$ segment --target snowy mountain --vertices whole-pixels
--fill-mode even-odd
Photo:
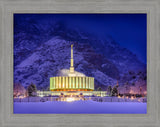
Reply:
[[[75,71],[79,72],[87,76],[91,76],[95,77],[95,88],[102,87],[102,89],[106,89],[108,85],[115,85],[119,80],[119,85],[123,85],[127,83],[133,86],[134,83],[138,81],[144,81],[144,85],[146,86],[146,65],[141,62],[132,52],[122,47],[111,38],[110,37],[102,38],[96,37],[96,36],[78,29],[72,28],[68,28],[66,24],[62,22],[56,21],[52,22],[48,21],[40,21],[35,19],[31,17],[27,19],[20,19],[24,21],[22,22],[15,21],[14,38],[14,82],[19,82],[26,87],[32,82],[36,85],[38,89],[47,89],[49,86],[49,78],[59,75],[66,69],[69,69],[70,65],[70,48],[71,44],[74,44],[74,61]]]

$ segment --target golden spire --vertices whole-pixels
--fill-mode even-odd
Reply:
[[[74,62],[73,57],[73,43],[71,46],[71,59],[70,63],[71,61],[70,66],[70,72],[73,73],[74,71],[73,60]]]

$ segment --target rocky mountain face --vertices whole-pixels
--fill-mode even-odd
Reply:
[[[96,36],[74,28],[68,28],[66,24],[62,22],[56,21],[52,22],[48,21],[40,21],[33,18],[26,19],[20,19],[23,21],[15,21],[14,26],[14,82],[21,83],[25,88],[32,82],[36,85],[38,89],[47,89],[49,86],[49,78],[56,76],[63,72],[64,69],[69,69],[70,65],[70,48],[71,44],[74,44],[74,62],[75,70],[86,75],[95,77],[95,88],[101,87],[105,91],[109,85],[114,86],[118,80],[120,87],[127,84],[130,86],[136,86],[137,83],[142,82],[145,90],[146,88],[146,65],[139,61],[135,54],[126,49],[122,47],[111,38],[110,37],[102,38],[96,37]]]

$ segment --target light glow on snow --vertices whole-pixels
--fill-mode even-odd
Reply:
[[[41,97],[43,97],[43,93],[42,95],[38,95]]]
[[[70,102],[75,101],[75,98],[71,97],[69,97],[65,99],[67,100],[65,101]]]

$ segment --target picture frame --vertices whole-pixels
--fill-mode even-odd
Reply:
[[[34,126],[41,127],[46,126],[51,127],[66,126],[73,126],[77,127],[80,126],[94,127],[101,126],[122,127],[126,126],[133,127],[151,126],[160,127],[160,102],[159,93],[160,87],[159,85],[160,81],[159,77],[160,73],[160,56],[159,58],[160,50],[160,36],[159,38],[160,30],[159,26],[160,18],[160,1],[158,0],[151,1],[143,0],[138,1],[130,0],[126,1],[120,0],[102,0],[98,1],[94,0],[79,1],[73,0],[64,0],[60,1],[54,0],[46,0],[44,1],[40,0],[34,1],[18,0],[14,1],[2,0],[0,3],[0,14],[1,18],[0,23],[1,32],[0,37],[0,45],[1,71],[0,75],[1,79],[0,86],[1,84],[0,95],[0,125],[3,127],[16,127],[20,126],[23,127]],[[147,96],[147,114],[13,114],[13,14],[16,13],[146,13],[147,15]]]

